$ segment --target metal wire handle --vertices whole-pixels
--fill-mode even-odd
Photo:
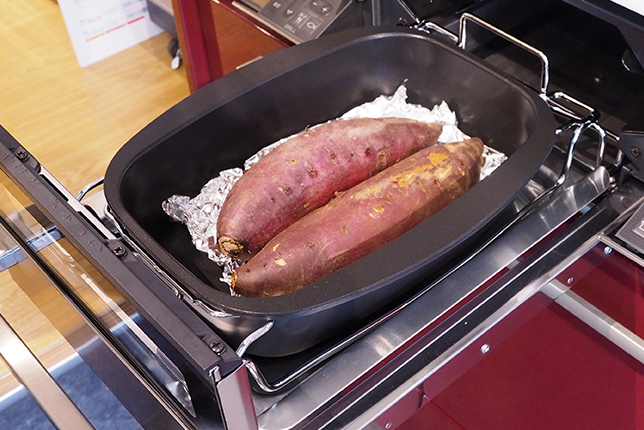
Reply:
[[[546,98],[550,78],[549,71],[549,59],[543,52],[524,42],[483,20],[469,13],[464,13],[460,19],[460,26],[459,41],[458,45],[461,49],[466,50],[467,40],[467,25],[468,21],[473,22],[493,33],[529,52],[538,57],[541,61],[542,66],[540,84],[540,96]]]
[[[429,21],[422,21],[412,25],[412,29],[413,28],[429,33],[435,32],[440,34],[446,37],[455,45],[459,45],[459,36],[455,34],[441,26],[433,22]]]

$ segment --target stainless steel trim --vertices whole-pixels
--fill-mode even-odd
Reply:
[[[624,256],[628,258],[640,266],[644,268],[644,258],[626,248],[619,243],[613,240],[607,236],[601,236],[601,242],[611,247],[612,249],[617,251]]]
[[[272,383],[267,380],[261,371],[252,360],[245,359],[246,366],[253,379],[263,394],[273,394],[283,390],[291,384],[310,372],[321,364],[361,338],[365,335],[390,318],[396,313],[405,307],[402,306],[385,315],[379,319],[357,331],[350,336],[339,342],[299,367],[279,380]]]
[[[228,312],[217,310],[207,305],[200,300],[190,298],[187,293],[183,294],[182,292],[185,301],[194,306],[204,311],[208,316],[219,319],[226,318],[232,318],[236,317],[236,316]]]
[[[7,247],[7,249],[0,249],[0,272],[4,271],[28,258],[27,254],[18,246],[11,247],[0,238],[0,243]],[[57,227],[51,227],[44,232],[42,232],[27,240],[27,244],[36,252],[40,251],[63,237],[62,233],[58,229]]]
[[[42,365],[4,318],[0,314],[0,355],[13,373],[29,392],[54,425],[59,429],[81,430],[94,428],[49,373]]]
[[[543,291],[558,304],[587,325],[628,354],[637,360],[644,364],[644,340],[592,304],[575,293],[567,286],[557,281],[553,281],[544,287]]]
[[[225,424],[226,430],[257,430],[258,428],[255,411],[252,399],[248,377],[245,367],[242,365],[230,374],[216,383],[216,388],[217,398]]]
[[[115,240],[116,238],[112,232],[104,226],[100,220],[98,219],[66,189],[63,185],[48,172],[45,168],[41,166],[39,174],[53,186],[67,201],[67,202],[72,209],[83,216],[99,232],[108,240]]]
[[[371,8],[371,25],[374,26],[382,25],[382,0],[370,0]]]

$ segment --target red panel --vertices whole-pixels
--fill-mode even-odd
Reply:
[[[644,338],[644,292],[641,280],[644,280],[644,270],[625,257],[616,252],[604,253],[605,245],[599,245],[591,250],[582,258],[561,274],[559,279],[566,284],[569,279],[573,291],[633,332],[639,336]]]
[[[375,420],[375,424],[383,429],[392,430],[396,428],[415,413],[420,407],[423,395],[421,388],[417,388],[409,393],[388,410]]]
[[[603,338],[557,305],[553,304],[520,327],[513,328],[511,319],[504,320],[483,337],[494,336],[494,332],[513,330],[514,334],[501,344],[494,347],[475,365],[433,398],[432,402],[466,430],[509,429],[612,429],[644,429],[644,422],[638,421],[640,410],[644,405],[643,375],[644,366]],[[523,313],[523,307],[514,312]]]
[[[397,428],[397,430],[417,430],[421,429],[444,430],[465,430],[452,420],[449,416],[439,409],[436,405],[431,402],[428,402],[422,407],[420,411]]]
[[[186,72],[191,91],[195,91],[223,75],[211,8],[210,0],[173,0],[173,6],[182,52],[185,58]]]
[[[542,294],[522,305],[520,312],[513,312],[504,319],[502,324],[498,325],[448,362],[428,380],[424,384],[424,393],[430,400],[438,395],[473,367],[501,345],[510,337],[514,335],[518,329],[530,321],[552,303],[551,299]],[[481,349],[486,344],[490,351],[484,354]]]

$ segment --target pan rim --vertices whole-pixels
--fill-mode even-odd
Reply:
[[[539,119],[532,134],[512,156],[513,163],[506,162],[492,175],[476,187],[490,189],[503,185],[503,176],[514,175],[518,167],[531,171],[517,192],[527,183],[549,154],[553,144],[555,126],[554,117],[544,101],[531,89],[481,60],[432,36],[415,30],[398,27],[379,27],[354,29],[321,38],[289,49],[298,51],[306,55],[293,56],[283,51],[273,54],[264,62],[253,63],[205,87],[178,104],[189,109],[172,109],[161,116],[171,114],[173,118],[161,127],[153,130],[148,126],[135,136],[115,155],[107,170],[105,180],[105,196],[117,219],[127,229],[127,233],[147,252],[159,259],[158,263],[171,274],[180,285],[201,286],[196,290],[189,290],[196,300],[200,300],[217,310],[239,315],[257,316],[266,319],[276,319],[282,316],[303,316],[323,311],[340,303],[345,303],[386,286],[401,274],[397,271],[353,291],[335,295],[322,302],[310,299],[310,291],[315,284],[326,283],[346,273],[346,268],[319,282],[284,296],[265,298],[247,298],[230,296],[205,284],[170,254],[129,214],[118,191],[125,172],[143,154],[154,149],[155,145],[166,137],[188,126],[219,106],[271,79],[295,69],[301,64],[332,53],[363,40],[393,37],[416,37],[426,39],[448,50],[503,80],[529,100],[535,115]],[[478,220],[467,230],[468,234],[484,225],[507,205],[508,201],[491,209],[486,216]],[[466,207],[470,203],[469,192],[449,205],[455,209]],[[432,217],[432,225],[439,222],[446,216],[443,210]],[[212,96],[215,86],[219,93],[217,99],[219,104],[213,105]],[[533,154],[536,145],[525,145],[530,140],[539,141],[537,155]],[[455,247],[459,236],[444,246]],[[421,267],[431,256],[413,264]],[[193,109],[201,104],[208,106],[208,110]]]

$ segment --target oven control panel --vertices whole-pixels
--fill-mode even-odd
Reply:
[[[350,5],[353,0],[269,0],[267,4],[259,11],[259,16],[266,20],[290,38],[298,42],[302,42],[314,39],[321,35],[346,8]]]

